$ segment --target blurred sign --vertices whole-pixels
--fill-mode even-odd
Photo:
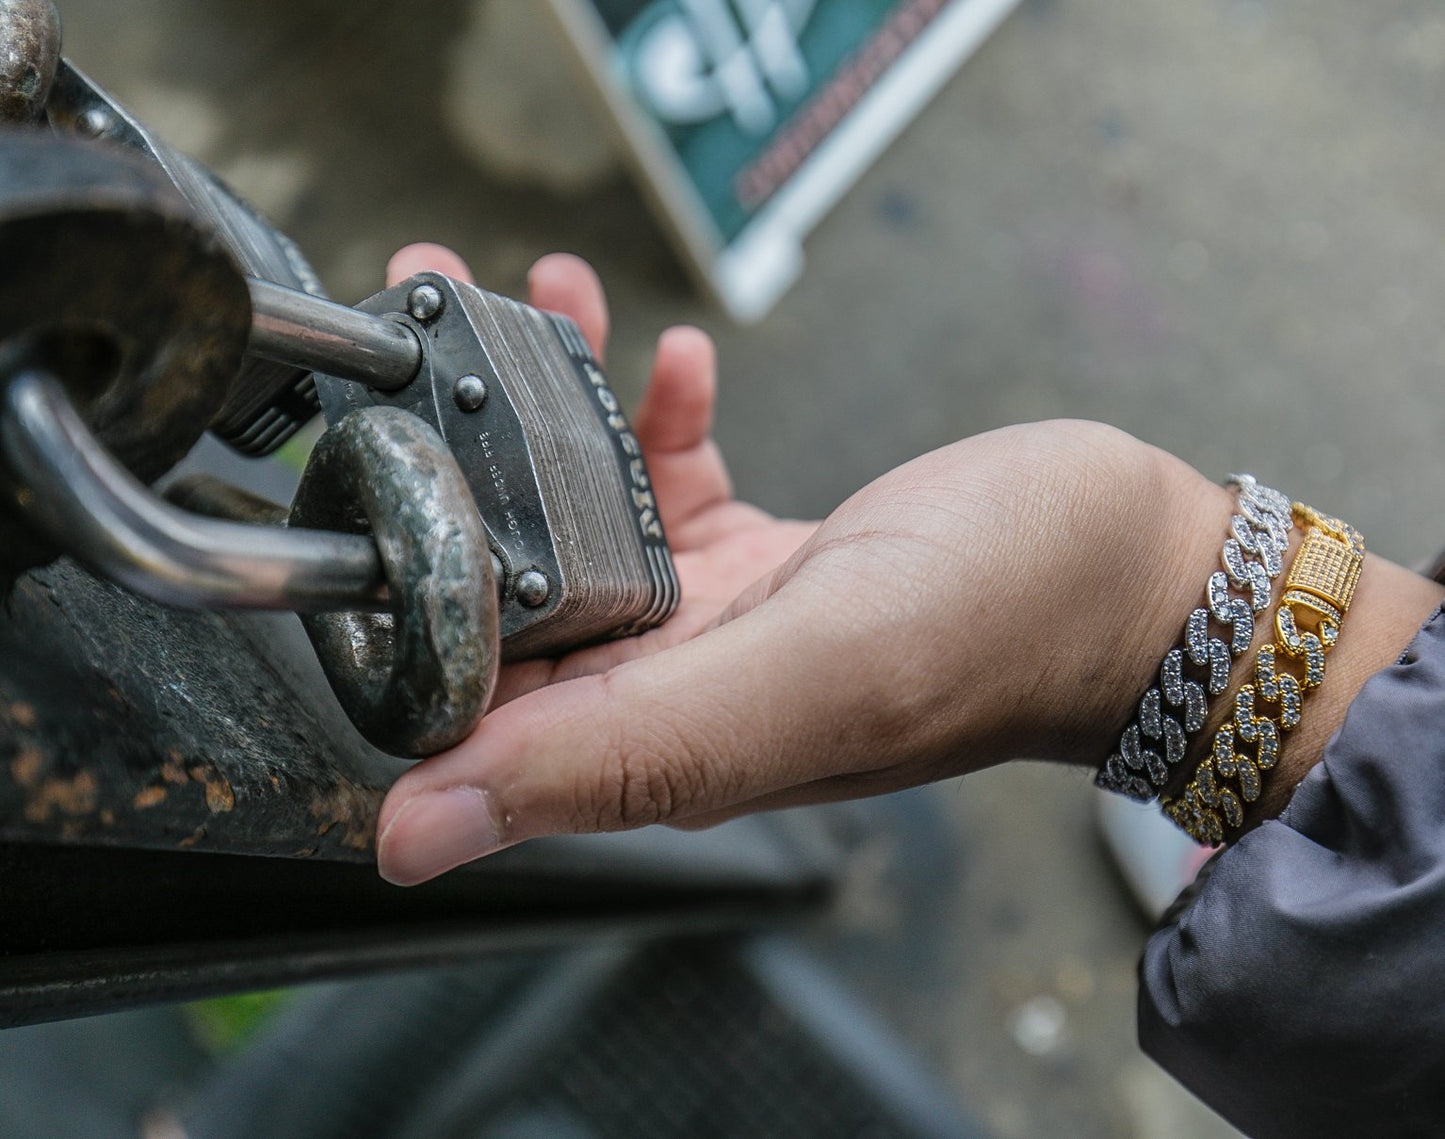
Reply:
[[[722,303],[741,321],[764,315],[802,270],[802,238],[1019,0],[549,0],[598,87],[652,194],[690,260]]]

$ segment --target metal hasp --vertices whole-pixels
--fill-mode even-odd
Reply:
[[[496,684],[500,655],[494,567],[468,486],[445,444],[424,421],[397,408],[374,407],[355,411],[321,436],[312,454],[290,512],[208,476],[192,476],[168,487],[167,498],[205,514],[273,526],[317,527],[338,540],[361,542],[380,555],[390,604],[381,612],[368,612],[365,606],[303,615],[303,623],[333,692],[356,728],[374,745],[398,756],[425,757],[462,741],[484,714]]]
[[[385,605],[384,576],[374,545],[356,537],[250,528],[187,515],[155,497],[142,484],[169,470],[197,440],[215,408],[223,402],[251,326],[247,289],[238,272],[157,170],[117,148],[26,133],[0,138],[0,351],[2,459],[0,466],[0,564],[10,575],[69,551],[102,573],[166,604],[310,609],[340,605]]]
[[[58,378],[93,437],[121,466],[146,483],[171,469],[193,446],[227,395],[251,325],[246,285],[227,256],[197,224],[189,208],[155,167],[114,147],[57,138],[36,130],[0,133],[0,375],[38,370]],[[0,580],[55,558],[63,549],[27,523],[13,494],[0,497]]]
[[[466,482],[444,441],[419,417],[396,408],[376,407],[354,411],[322,435],[309,461],[291,509],[292,525],[371,532],[380,551],[393,603],[383,614],[349,611],[308,615],[302,619],[335,694],[359,731],[375,745],[397,756],[424,757],[461,742],[482,717],[496,684],[500,658],[496,588],[484,533]]]

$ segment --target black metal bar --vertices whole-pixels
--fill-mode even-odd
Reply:
[[[205,854],[0,843],[0,1027],[113,1011],[128,1007],[395,968],[461,962],[486,953],[574,943],[751,928],[797,917],[817,907],[827,896],[822,878],[813,875],[701,883],[674,878],[671,883],[639,865],[630,873],[591,874],[514,862],[456,873],[423,887],[404,890],[385,884],[369,866]]]
[[[810,911],[822,898],[831,874],[827,853],[799,840],[797,826],[751,818],[700,836],[653,828],[636,834],[538,841],[521,845],[416,890],[395,889],[378,878],[374,865],[375,821],[386,787],[408,765],[366,747],[331,696],[297,620],[289,614],[221,614],[164,609],[62,562],[22,577],[0,613],[0,1024],[77,1016],[148,1002],[218,993],[596,937],[637,937],[748,926]]]

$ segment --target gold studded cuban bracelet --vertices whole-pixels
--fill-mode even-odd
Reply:
[[[1253,679],[1236,692],[1233,715],[1216,732],[1210,754],[1203,758],[1182,792],[1162,802],[1166,814],[1200,844],[1214,845],[1233,840],[1242,831],[1248,806],[1260,798],[1267,773],[1277,765],[1284,735],[1300,724],[1305,698],[1324,682],[1326,653],[1335,645],[1361,573],[1365,554],[1362,536],[1346,523],[1294,502],[1292,516],[1305,533],[1289,569],[1275,617],[1276,642],[1262,646],[1255,657]]]

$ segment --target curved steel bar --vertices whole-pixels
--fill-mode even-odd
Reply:
[[[246,352],[251,355],[359,382],[376,389],[393,390],[406,386],[416,376],[422,361],[422,348],[415,334],[403,323],[363,312],[312,295],[253,277],[248,282],[252,304],[252,328]]]
[[[292,524],[372,532],[391,586],[392,611],[384,615],[338,612],[303,616],[302,621],[341,706],[364,737],[392,755],[421,758],[465,740],[484,713],[496,684],[500,656],[498,603],[486,534],[466,479],[442,437],[421,418],[397,407],[370,406],[350,412],[320,437],[308,461],[289,514]]]
[[[323,531],[255,526],[200,517],[178,509],[154,495],[105,451],[78,416],[57,380],[34,370],[17,373],[5,389],[0,424],[0,451],[23,491],[15,497],[28,520],[85,565],[134,591],[168,605],[192,608],[242,608],[320,611],[341,608],[383,608],[386,604],[385,576],[374,541],[364,536]]]

